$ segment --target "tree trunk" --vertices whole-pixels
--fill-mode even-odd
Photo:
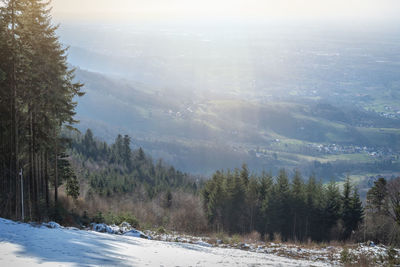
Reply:
[[[11,172],[10,177],[13,177],[10,183],[11,187],[9,192],[13,194],[15,209],[15,218],[19,218],[17,213],[18,209],[18,195],[17,191],[18,169],[18,134],[17,111],[17,106],[16,108],[17,100],[16,72],[16,62],[15,51],[13,51],[12,56],[11,77],[10,82],[12,93],[11,110],[12,122],[11,141],[12,151],[11,166],[10,170]],[[15,47],[15,1],[11,1],[11,27],[13,50]],[[10,216],[11,214],[12,205],[10,201]]]
[[[47,211],[49,208],[49,189],[48,184],[49,186],[48,182],[49,184],[48,177],[49,179],[48,174],[48,151],[46,151],[45,154],[45,191],[46,199],[46,203]]]
[[[55,158],[54,169],[55,173],[54,190],[55,190],[54,192],[55,196],[54,194],[55,205],[57,205],[58,199],[58,142],[56,132],[56,128],[54,129],[55,145]]]
[[[29,182],[30,202],[30,215],[32,220],[32,205],[33,207],[33,214],[35,215],[36,211],[35,190],[34,191],[35,186],[34,175],[34,157],[33,136],[32,114],[31,108],[30,106],[29,123],[29,136],[30,134],[29,143]]]

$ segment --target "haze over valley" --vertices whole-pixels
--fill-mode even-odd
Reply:
[[[307,174],[315,173],[325,180],[342,178],[347,174],[373,176],[379,174],[391,175],[400,171],[399,158],[400,136],[400,79],[398,75],[400,60],[400,30],[396,25],[373,23],[356,24],[349,27],[347,23],[329,22],[314,23],[271,20],[260,22],[242,22],[228,21],[207,23],[192,21],[186,24],[171,22],[102,23],[104,24],[64,22],[58,32],[63,43],[69,46],[69,63],[78,68],[76,79],[84,83],[87,97],[79,99],[78,116],[80,129],[92,128],[99,137],[111,142],[117,133],[122,132],[133,136],[135,147],[141,146],[155,158],[161,158],[184,171],[208,175],[219,168],[233,168],[246,161],[255,171],[267,170],[275,173],[280,167],[299,168]]]

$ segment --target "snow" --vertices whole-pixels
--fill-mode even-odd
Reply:
[[[325,263],[290,259],[265,253],[257,253],[234,249],[210,247],[202,244],[193,244],[174,242],[155,241],[123,235],[117,235],[92,231],[85,231],[60,227],[51,228],[45,227],[37,227],[27,224],[14,222],[0,218],[0,266],[32,266],[36,265],[49,266],[169,266],[330,266]]]
[[[197,245],[198,245],[206,247],[212,247],[212,245],[206,242],[202,241],[198,241],[194,243]]]
[[[42,225],[47,227],[50,228],[61,228],[61,226],[57,223],[53,221],[51,221],[47,223],[43,223]]]

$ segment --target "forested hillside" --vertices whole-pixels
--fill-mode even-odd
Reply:
[[[152,158],[145,154],[142,148],[135,150],[131,150],[131,138],[127,135],[118,135],[113,144],[109,146],[106,142],[99,141],[94,138],[92,131],[89,128],[83,136],[79,135],[72,137],[70,150],[71,160],[79,168],[84,169],[84,177],[89,184],[92,191],[100,195],[109,197],[118,194],[131,194],[140,190],[145,190],[145,197],[151,199],[160,193],[178,189],[196,194],[199,181],[194,177],[173,168],[175,167],[165,165],[160,158],[156,164]]]
[[[61,126],[69,128],[73,127],[76,103],[75,98],[84,94],[81,90],[82,84],[73,82],[74,71],[67,67],[66,50],[60,43],[55,33],[57,27],[52,24],[49,3],[35,0],[10,0],[0,2],[0,136],[1,140],[0,149],[1,182],[0,187],[0,215],[17,219],[26,218],[38,220],[48,215],[51,206],[57,202],[60,170],[59,158],[65,151],[65,139],[60,136]],[[50,202],[49,186],[54,184],[54,201]],[[24,211],[20,204],[24,200]]]
[[[123,220],[127,220],[137,226],[156,227],[160,226],[179,231],[199,232],[206,230],[206,222],[202,208],[199,189],[203,187],[205,178],[184,173],[165,163],[161,159],[153,160],[142,148],[132,149],[135,145],[131,143],[129,135],[118,135],[111,145],[95,137],[89,128],[84,135],[64,129],[63,135],[69,142],[67,153],[59,160],[63,163],[61,179],[65,183],[62,187],[61,203],[63,207],[61,216],[55,219],[77,225],[86,225],[91,222],[119,223]]]

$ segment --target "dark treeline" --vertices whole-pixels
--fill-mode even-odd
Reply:
[[[375,181],[371,189],[368,191],[365,208],[366,212],[364,227],[362,230],[363,239],[372,240],[378,243],[390,244],[400,246],[400,177],[388,181],[382,177]]]
[[[393,162],[393,159],[383,159],[372,162],[364,163],[360,163],[342,160],[337,160],[332,162],[322,163],[318,161],[315,161],[304,166],[303,169],[309,173],[312,172],[319,177],[329,177],[340,176],[344,174],[353,172],[356,170],[362,170],[366,172],[385,172],[389,171],[396,172],[400,171],[400,163]]]
[[[60,134],[61,127],[70,127],[74,124],[75,106],[74,97],[84,95],[80,90],[82,85],[73,81],[73,71],[68,69],[66,59],[66,50],[61,46],[55,33],[57,27],[52,25],[47,1],[35,0],[1,0],[0,5],[0,180],[0,216],[4,216],[18,219],[22,218],[22,199],[25,205],[24,210],[25,219],[40,219],[47,216],[51,206],[57,202],[57,189],[61,182],[63,173],[71,176],[70,169],[62,167],[64,161],[59,161],[65,150],[65,141]],[[49,185],[53,185],[54,191],[54,201],[50,201]],[[23,170],[23,184],[20,178],[19,171]],[[21,196],[21,189],[23,185],[23,200]]]
[[[349,179],[345,181],[342,192],[334,182],[325,185],[316,180],[314,176],[309,177],[307,182],[303,181],[300,172],[296,171],[290,183],[286,170],[281,170],[275,180],[271,175],[264,173],[260,176],[250,175],[246,165],[243,165],[242,169],[227,172],[217,171],[204,187],[202,192],[206,214],[209,224],[217,231],[224,231],[232,233],[244,233],[257,231],[267,238],[274,238],[278,235],[282,240],[291,240],[304,241],[310,239],[317,241],[342,240],[347,240],[363,221],[363,207],[356,188],[352,186]]]
[[[162,192],[166,192],[179,189],[192,193],[196,192],[198,187],[197,182],[194,177],[176,170],[172,166],[168,166],[160,160],[155,164],[152,158],[146,155],[142,149],[131,150],[131,138],[127,135],[118,135],[113,144],[109,145],[94,138],[92,132],[89,128],[83,136],[79,135],[72,140],[71,152],[71,156],[77,159],[83,168],[86,170],[85,177],[88,181],[91,189],[96,193],[103,196],[111,196],[115,194],[132,193],[141,188],[145,190],[148,198],[150,199]],[[95,168],[90,168],[94,164],[99,166]]]

